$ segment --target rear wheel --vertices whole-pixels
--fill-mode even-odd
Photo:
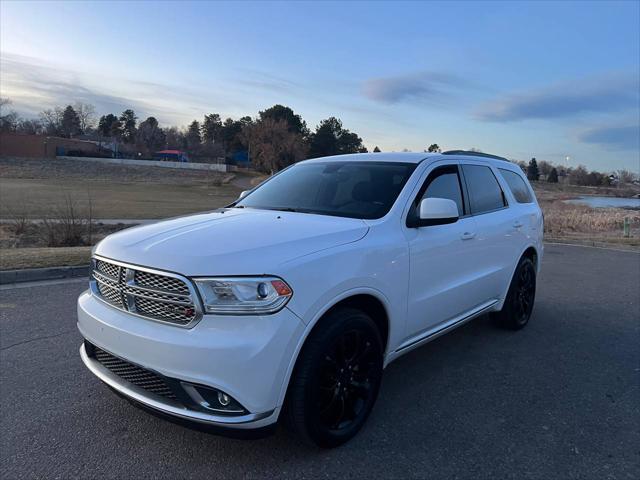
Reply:
[[[496,312],[494,316],[501,326],[511,329],[516,330],[520,329],[527,325],[532,312],[535,298],[536,284],[536,269],[531,259],[527,257],[523,257],[520,261],[513,276],[503,308],[500,312]]]
[[[372,409],[377,397],[382,376],[383,350],[380,334],[373,320],[363,312],[353,309],[340,309],[329,314],[307,341],[301,353],[292,377],[285,408],[285,419],[290,429],[310,443],[326,448],[336,447],[356,435],[365,422]]]

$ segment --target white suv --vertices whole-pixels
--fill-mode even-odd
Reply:
[[[353,437],[364,424],[376,400],[384,367],[400,356],[479,315],[491,312],[502,325],[516,330],[527,324],[533,307],[537,274],[543,251],[543,218],[533,192],[519,167],[497,156],[453,150],[442,154],[408,153],[382,153],[336,156],[300,162],[275,175],[226,208],[133,228],[109,236],[95,248],[90,288],[78,299],[78,327],[85,340],[80,350],[82,360],[92,372],[121,395],[168,416],[234,431],[270,431],[280,417],[306,440],[326,448],[336,446]]]

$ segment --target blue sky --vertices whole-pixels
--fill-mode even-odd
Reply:
[[[45,108],[78,100],[94,103],[100,114],[132,107],[140,117],[155,115],[164,125],[183,125],[212,111],[236,118],[280,103],[292,107],[313,128],[322,119],[332,115],[342,118],[344,126],[358,133],[370,149],[377,145],[384,150],[421,150],[433,142],[445,148],[474,148],[523,160],[534,157],[572,165],[582,164],[602,170],[625,168],[640,171],[640,2],[409,2],[297,3],[147,2],[0,2],[0,93],[12,99],[14,108],[28,117]]]

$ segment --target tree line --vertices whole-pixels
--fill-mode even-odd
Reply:
[[[194,120],[185,128],[160,126],[158,120],[152,116],[140,121],[133,109],[126,109],[119,115],[111,113],[96,118],[95,109],[91,104],[81,103],[43,110],[36,119],[23,119],[14,111],[7,109],[10,104],[5,98],[2,104],[3,110],[0,116],[0,131],[10,131],[28,134],[45,135],[113,142],[124,152],[138,152],[147,157],[159,150],[168,149],[182,150],[196,158],[209,158],[232,157],[239,152],[248,156],[254,168],[267,172],[276,171],[305,158],[313,158],[330,155],[367,152],[361,137],[345,128],[341,120],[333,116],[321,121],[314,130],[309,129],[305,121],[289,107],[278,104],[259,112],[256,118],[248,116],[235,120],[231,118],[224,119],[217,113],[205,114],[202,120]]]
[[[551,183],[558,183],[561,178],[565,178],[566,183],[573,185],[590,186],[612,186],[618,184],[629,184],[637,180],[637,175],[630,171],[623,169],[618,170],[612,173],[604,173],[594,170],[589,171],[584,165],[580,165],[573,167],[560,165],[556,166],[550,162],[542,160],[538,161],[535,157],[527,163],[520,161],[516,162],[526,174],[528,179],[533,182],[544,181]]]
[[[194,159],[232,158],[239,152],[248,157],[253,167],[264,172],[277,171],[304,158],[315,158],[323,156],[367,152],[362,140],[357,134],[345,128],[338,117],[330,117],[320,122],[312,132],[305,121],[289,107],[278,104],[259,112],[255,118],[245,116],[237,120],[230,118],[223,119],[219,113],[206,114],[201,120],[194,120],[186,127],[161,127],[157,119],[152,116],[140,121],[133,109],[126,109],[119,115],[111,113],[97,117],[94,105],[80,102],[70,105],[43,110],[36,119],[23,119],[11,108],[9,99],[0,99],[0,131],[11,131],[20,133],[78,138],[114,143],[124,153],[139,153],[149,158],[154,152],[165,149],[184,150]],[[631,183],[638,176],[626,170],[618,170],[614,175],[588,170],[582,165],[575,167],[555,166],[550,162],[533,158],[528,163],[516,161],[531,181],[544,180],[554,184],[564,177],[570,184],[596,186]],[[424,152],[441,152],[440,146],[434,142]],[[381,152],[377,145],[372,152]],[[472,147],[471,151],[481,151]]]

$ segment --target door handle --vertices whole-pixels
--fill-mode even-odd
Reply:
[[[524,225],[523,224],[521,221],[517,220],[515,222],[514,220],[513,227],[516,228],[520,228]]]
[[[464,240],[470,240],[474,238],[475,238],[476,234],[475,232],[465,232],[461,235],[461,239]]]

